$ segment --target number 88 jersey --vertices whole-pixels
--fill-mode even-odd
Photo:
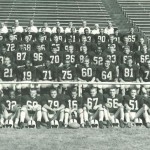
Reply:
[[[124,98],[124,106],[126,104],[131,108],[131,112],[138,112],[138,111],[143,105],[143,97],[139,95],[138,95],[134,98],[128,95],[125,95]]]

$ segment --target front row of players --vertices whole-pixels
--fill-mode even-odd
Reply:
[[[33,128],[35,127],[39,129],[41,125],[41,119],[46,123],[47,128],[58,127],[67,127],[69,123],[76,122],[80,123],[80,127],[95,127],[104,128],[105,124],[107,128],[114,126],[120,126],[122,129],[126,126],[130,128],[133,121],[135,125],[142,125],[144,120],[146,127],[150,128],[150,100],[147,94],[142,95],[138,95],[136,89],[131,89],[130,94],[123,97],[120,95],[116,94],[116,88],[111,88],[108,94],[102,94],[97,92],[97,88],[92,87],[88,93],[84,93],[83,97],[79,97],[76,90],[74,88],[68,95],[64,94],[58,94],[56,89],[51,89],[49,94],[38,96],[36,89],[31,89],[29,95],[21,96],[16,96],[15,91],[10,91],[8,95],[3,95],[3,92],[1,90],[1,127],[6,126],[4,127],[24,128],[24,123],[27,122],[29,128]]]

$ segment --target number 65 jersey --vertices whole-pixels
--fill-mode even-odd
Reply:
[[[96,110],[93,109],[95,105],[96,106],[102,104],[103,106],[103,95],[99,93],[97,94],[95,95],[97,96],[92,97],[89,93],[85,93],[83,96],[83,105],[87,105],[89,109],[89,112],[94,113],[95,113]]]
[[[124,98],[124,105],[127,104],[129,104],[127,105],[131,108],[131,112],[138,112],[139,109],[142,108],[144,102],[143,101],[143,97],[139,95],[138,95],[135,97],[134,98],[128,95],[125,95]]]

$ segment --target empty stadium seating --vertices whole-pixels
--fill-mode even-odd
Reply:
[[[29,19],[34,19],[37,26],[42,26],[43,22],[44,21],[48,21],[48,22],[50,26],[54,26],[56,22],[56,21],[60,21],[62,24],[62,26],[67,26],[67,25],[69,21],[73,21],[76,27],[82,26],[81,25],[81,21],[83,20],[87,20],[89,26],[92,27],[94,23],[99,23],[101,27],[105,27],[107,25],[107,21],[111,19],[101,1],[102,0],[96,0],[92,1],[82,0],[78,1],[74,0],[67,0],[69,1],[63,0],[56,1],[52,0],[28,0],[24,1],[16,0],[5,0],[1,1],[0,2],[1,7],[0,12],[1,12],[0,21],[5,21],[9,27],[10,26],[12,25],[15,19],[19,19],[21,23],[21,25],[26,26],[28,25]]]
[[[130,22],[132,22],[134,26],[138,27],[139,31],[141,31],[143,34],[144,35],[149,39],[150,37],[150,1],[148,0],[117,0],[123,12]]]

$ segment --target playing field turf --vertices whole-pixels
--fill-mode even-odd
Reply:
[[[115,128],[100,130],[102,129],[79,129],[75,130],[71,129],[39,129],[41,130],[33,129],[24,129],[20,130],[10,129],[1,129],[0,132],[0,150],[131,150],[149,150],[150,148],[150,130],[144,127],[135,127],[130,129],[124,128],[126,129]]]

